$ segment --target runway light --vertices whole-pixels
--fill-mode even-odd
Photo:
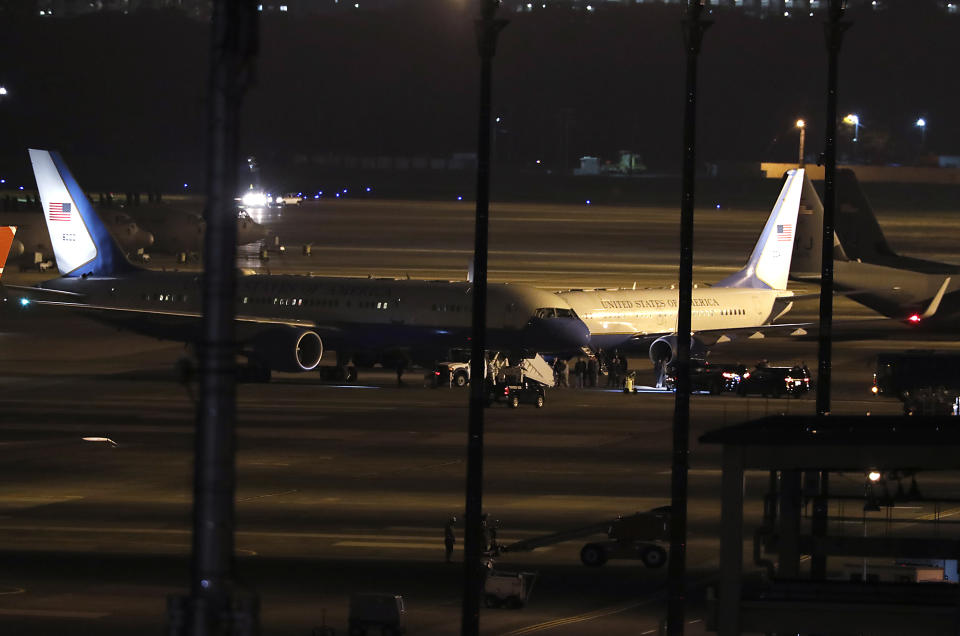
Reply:
[[[370,187],[366,187],[365,190],[367,193],[371,192],[372,188]]]
[[[314,199],[319,199],[320,197],[320,195],[318,194],[313,196]]]
[[[871,482],[875,482],[879,481],[882,476],[880,472],[875,470],[871,470],[868,474],[868,478]]]
[[[716,209],[719,210],[721,209],[721,205],[720,204],[716,204]]]
[[[188,183],[183,183],[183,188],[186,189],[188,188]]]
[[[918,314],[914,313],[908,317],[908,321],[914,324],[918,324],[921,320],[921,316]]]
[[[340,193],[338,193],[340,192],[336,193],[336,198],[339,198],[340,197]]]
[[[463,197],[461,196],[457,196],[457,199],[458,201],[462,201]]]
[[[345,194],[349,191],[346,188],[342,190],[343,194]]]
[[[591,200],[589,199],[588,198],[585,202],[585,204],[589,206],[590,204],[591,206]]]
[[[6,183],[5,179],[0,179],[0,184],[4,184]]]
[[[877,386],[873,386],[872,388],[871,386],[871,392],[874,394],[878,394],[878,388]]]

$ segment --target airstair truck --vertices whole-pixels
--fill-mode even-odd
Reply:
[[[589,526],[520,541],[499,548],[501,553],[526,551],[596,534],[604,533],[609,538],[605,541],[591,542],[584,545],[580,553],[582,563],[590,567],[599,567],[611,559],[621,558],[638,559],[648,568],[658,568],[663,566],[667,559],[667,551],[655,542],[668,542],[670,538],[670,506],[665,506],[646,512],[640,512]]]

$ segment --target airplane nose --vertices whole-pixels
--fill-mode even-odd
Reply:
[[[524,336],[525,344],[536,351],[545,353],[580,349],[589,344],[590,334],[586,325],[578,318],[533,318],[527,323]]]

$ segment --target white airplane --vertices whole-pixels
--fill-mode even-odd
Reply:
[[[786,290],[804,175],[802,168],[789,172],[776,203],[747,264],[739,271],[708,287],[699,286],[692,291],[692,353],[703,353],[706,340],[729,339],[744,332],[755,333],[772,327],[797,329],[798,325],[770,325],[789,310],[795,297],[792,291]],[[595,349],[630,351],[645,348],[659,371],[673,359],[676,348],[679,290],[672,286],[668,289],[571,290],[558,293],[587,325],[590,331],[590,346]]]
[[[326,346],[338,352],[338,363],[401,355],[414,360],[430,361],[447,357],[450,348],[468,348],[471,334],[471,284],[463,282],[337,278],[279,275],[247,275],[237,279],[236,316],[237,353],[249,359],[248,376],[268,380],[271,371],[306,372],[317,368]],[[200,340],[202,290],[200,273],[148,271],[131,264],[118,247],[57,152],[30,149],[30,155],[57,264],[62,276],[33,287],[6,287],[25,310],[35,303],[80,311],[106,323],[153,337],[194,343]],[[492,284],[488,287],[487,337],[489,350],[557,352],[577,351],[588,342],[588,330],[564,300],[548,292],[522,285]]]

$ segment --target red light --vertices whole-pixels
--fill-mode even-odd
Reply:
[[[505,387],[504,391],[504,395],[509,395],[509,387]]]
[[[439,376],[440,374],[440,372],[439,371],[435,371],[435,375]]]
[[[913,314],[908,317],[908,321],[915,324],[920,323],[921,319],[920,315],[915,313],[916,314]]]

